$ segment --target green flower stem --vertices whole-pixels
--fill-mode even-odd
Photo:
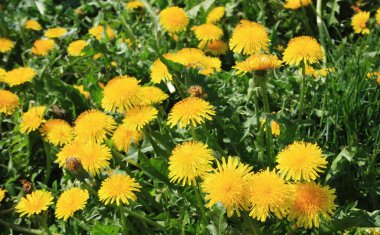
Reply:
[[[274,162],[273,156],[274,154],[273,142],[271,130],[270,122],[271,121],[266,118],[266,123],[265,121],[266,129],[265,133],[266,137],[266,144],[267,158],[268,166],[273,166]],[[267,89],[266,80],[264,76],[264,80],[260,83],[262,95],[264,106],[265,116],[267,117],[268,113],[269,115],[270,113],[270,109],[267,92]]]
[[[0,211],[0,216],[8,214],[13,212],[15,209],[14,207]]]
[[[195,127],[191,124],[190,123],[190,128],[192,137],[195,142],[197,138],[196,139]]]
[[[178,91],[182,99],[186,98],[185,97],[185,95],[182,90],[179,83],[177,81],[177,77],[173,76],[173,77],[172,81],[175,87]]]
[[[123,207],[121,204],[119,207],[120,215],[120,217],[122,225],[122,233],[123,235],[127,235],[128,233],[128,229],[126,225],[126,221],[124,213]]]
[[[78,226],[79,226],[88,232],[92,231],[91,230],[91,228],[90,227],[86,225],[85,220],[81,214],[79,213],[76,215],[80,218],[72,217],[78,222]]]
[[[261,132],[262,132],[261,127],[259,111],[258,96],[258,95],[256,92],[253,97],[255,108],[256,122],[258,127],[258,131]],[[264,155],[263,146],[260,146],[259,151],[259,159],[260,157],[261,161]],[[260,138],[261,144],[264,144],[264,137],[262,133],[259,134]]]
[[[163,226],[152,220],[138,213],[134,212],[129,209],[125,207],[119,207],[121,208],[127,213],[131,216],[150,225],[151,225],[162,230],[164,229],[164,226]]]
[[[195,194],[199,209],[200,209],[201,215],[201,219],[204,224],[207,225],[208,223],[206,215],[206,213],[203,201],[202,202],[202,198],[200,194],[200,186],[198,182],[197,181],[197,185],[195,187]]]
[[[247,212],[243,212],[242,215],[243,213],[243,219],[246,221],[250,228],[252,233],[254,234],[252,235],[258,235],[260,234],[258,230],[257,226],[252,220],[249,216]]]
[[[43,234],[43,231],[34,229],[28,229],[24,227],[7,222],[1,219],[0,220],[0,224],[13,230],[16,231],[23,233],[30,234],[39,234],[37,235]],[[52,234],[55,235],[57,234]]]
[[[298,113],[298,122],[301,121],[303,112],[304,104],[305,88],[306,70],[306,65],[307,64],[303,63],[302,72],[301,89],[300,99]]]
[[[128,24],[126,22],[124,17],[117,8],[118,7],[114,4],[112,4],[113,7],[118,16],[118,17],[120,20],[124,28],[128,38],[130,38],[132,42],[134,46],[136,42],[136,38]],[[120,2],[116,2],[117,5]]]

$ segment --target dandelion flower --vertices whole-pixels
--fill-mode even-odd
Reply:
[[[0,82],[3,82],[7,72],[5,72],[7,71],[2,68],[0,68]]]
[[[75,187],[70,189],[63,192],[60,196],[57,201],[55,213],[56,218],[58,219],[62,219],[66,221],[69,217],[73,216],[74,213],[79,210],[82,210],[85,206],[89,197],[89,194],[87,190]]]
[[[139,130],[144,129],[142,128],[153,120],[157,118],[158,110],[151,106],[138,106],[132,108],[128,110],[123,121],[125,125],[129,128],[137,130]]]
[[[90,99],[90,94],[89,92],[84,90],[84,86],[82,85],[74,85],[72,86],[76,89],[88,100]]]
[[[321,150],[316,144],[308,143],[301,141],[297,141],[290,145],[289,145],[284,149],[277,155],[277,160],[279,173],[287,180],[293,180],[298,181],[303,180],[310,181],[314,180],[319,177],[319,173],[324,171],[324,168],[326,168],[327,162],[325,158],[322,154]]]
[[[169,33],[175,34],[185,30],[189,22],[189,17],[183,9],[175,6],[171,7],[169,7],[160,12],[159,15],[160,20],[159,21],[165,31]]]
[[[74,131],[77,138],[81,139],[94,141],[101,142],[105,139],[107,135],[112,133],[115,128],[115,122],[111,116],[109,116],[102,112],[98,110],[91,109],[80,114],[77,118],[75,122]]]
[[[0,203],[5,197],[6,190],[2,189],[0,189]]]
[[[196,181],[197,177],[203,177],[204,175],[212,170],[212,162],[214,159],[212,152],[208,147],[208,146],[200,142],[192,141],[191,142],[187,142],[177,145],[173,151],[169,159],[169,177],[171,182],[177,182],[183,185],[196,185]]]
[[[57,27],[55,28],[51,28],[45,31],[44,36],[48,38],[57,38],[61,37],[65,34],[67,33],[67,29],[61,27]]]
[[[81,145],[78,151],[78,158],[82,164],[84,170],[88,172],[93,175],[96,175],[100,173],[100,170],[108,166],[109,166],[109,160],[112,158],[111,151],[107,146],[100,144],[98,144],[93,142],[89,142]]]
[[[38,21],[30,19],[31,20],[27,20],[24,25],[25,28],[28,29],[34,30],[36,31],[40,31],[42,28]]]
[[[220,40],[216,40],[209,42],[205,45],[201,44],[200,43],[199,48],[204,50],[205,52],[209,52],[213,55],[217,56],[219,55],[226,54],[228,48],[227,44]]]
[[[49,205],[53,204],[53,198],[52,193],[41,190],[37,190],[29,194],[22,198],[16,206],[15,208],[18,213],[22,213],[19,215],[22,216],[26,215],[29,217],[34,214],[39,214],[43,211],[47,210],[49,206]]]
[[[259,220],[265,222],[271,212],[280,219],[286,217],[288,210],[288,205],[292,197],[292,187],[286,184],[285,180],[280,177],[275,171],[270,171],[269,169],[259,172],[254,175],[249,182],[249,198],[251,205],[250,216]]]
[[[209,23],[214,24],[220,21],[223,16],[224,16],[225,12],[225,8],[223,7],[217,7],[213,9],[212,9],[207,16],[206,22]]]
[[[103,26],[101,25],[100,25],[92,27],[89,31],[89,34],[94,37],[98,40],[100,41],[102,38],[104,34],[105,31],[106,33],[107,38],[111,40],[115,38],[116,36],[116,35],[112,28]],[[106,27],[106,31],[105,29]]]
[[[226,208],[228,217],[231,217],[235,211],[239,217],[241,209],[247,210],[249,205],[247,189],[249,188],[248,182],[252,174],[249,166],[239,162],[238,158],[228,157],[228,159],[222,158],[222,162],[217,162],[217,169],[215,169],[213,173],[208,174],[204,177],[204,181],[201,186],[203,191],[207,194],[205,197],[206,201],[210,202],[205,206],[210,207],[219,202]]]
[[[116,174],[109,177],[103,181],[99,190],[98,193],[100,201],[106,205],[116,202],[117,205],[120,205],[120,202],[128,206],[130,200],[134,202],[137,198],[134,192],[139,192],[141,187],[137,181],[133,178],[127,175],[120,174]]]
[[[249,56],[246,60],[241,62],[237,62],[235,66],[233,68],[237,69],[237,75],[243,75],[248,72],[256,71],[261,70],[265,70],[277,68],[280,66],[282,62],[278,59],[276,55],[256,54]]]
[[[11,115],[16,110],[19,105],[19,97],[15,94],[9,91],[0,89],[0,113],[4,113],[7,115]]]
[[[27,112],[23,113],[22,118],[22,120],[20,124],[20,132],[23,133],[29,133],[39,128],[40,125],[45,121],[43,117],[44,113],[45,113],[46,107],[44,106],[37,106],[29,109]]]
[[[72,56],[76,57],[85,55],[85,53],[81,51],[86,47],[87,43],[85,40],[77,40],[70,43],[67,49],[68,54],[71,56]]]
[[[61,149],[57,154],[57,158],[55,162],[59,164],[59,167],[65,167],[66,163],[69,158],[75,158],[79,160],[79,152],[84,143],[83,142],[78,140],[74,140],[74,141],[67,144],[63,147]]]
[[[285,8],[295,10],[302,7],[310,5],[312,2],[312,0],[286,0],[286,4],[284,6]]]
[[[306,228],[319,227],[321,216],[325,219],[329,219],[331,215],[336,208],[334,201],[336,197],[335,194],[335,189],[331,189],[327,186],[323,187],[313,182],[307,182],[305,183],[299,183],[295,185],[295,193],[294,198],[290,204],[290,209],[288,219],[295,221],[297,226]]]
[[[376,16],[374,17],[376,17],[376,21],[379,26],[380,24],[380,8],[378,8],[376,12]]]
[[[271,129],[272,135],[276,136],[277,138],[280,135],[281,129],[280,125],[276,122],[272,120],[271,123]]]
[[[144,105],[160,104],[161,103],[169,97],[169,96],[160,89],[156,87],[152,86],[148,86],[146,87],[142,87],[141,90],[141,104]]]
[[[204,24],[195,27],[194,32],[198,40],[202,41],[207,42],[220,39],[223,35],[223,30],[221,29],[217,26],[213,24],[209,23],[205,24]]]
[[[309,65],[317,62],[323,59],[324,54],[321,46],[315,38],[308,36],[300,36],[290,40],[283,54],[283,60],[286,64],[293,65],[298,65],[302,62]]]
[[[124,124],[122,124],[117,127],[112,137],[112,140],[115,146],[118,151],[123,151],[127,153],[132,142],[134,143],[138,143],[143,137],[143,133],[142,132],[135,129],[132,129],[128,127]]]
[[[49,142],[56,146],[63,145],[69,143],[73,139],[74,133],[73,134],[73,129],[70,125],[70,124],[63,120],[59,119],[51,119],[53,120],[48,120],[40,129],[40,131],[43,137]]]
[[[369,34],[370,32],[370,31],[367,26],[367,23],[370,17],[370,13],[365,11],[363,11],[354,15],[352,18],[351,24],[356,34]]]
[[[231,37],[229,45],[231,50],[236,53],[250,54],[259,53],[263,51],[267,51],[268,47],[269,40],[267,32],[265,27],[257,23],[246,20],[242,20],[236,27],[233,31],[232,37]]]
[[[114,78],[110,81],[108,83],[104,89],[103,93],[102,106],[106,111],[111,111],[115,112],[117,109],[119,112],[123,112],[140,103],[141,101],[141,88],[137,79],[133,77],[125,76],[119,76]]]
[[[14,47],[15,43],[9,39],[7,38],[0,37],[0,53],[5,53],[11,51]]]
[[[172,76],[164,63],[162,63],[160,59],[156,59],[153,63],[150,68],[150,73],[151,81],[154,83],[159,83],[163,80],[170,81],[172,80]],[[167,54],[163,56],[166,57],[169,55]]]
[[[140,8],[145,8],[144,4],[140,1],[136,0],[133,0],[125,4],[125,7],[129,10],[134,10]]]
[[[190,125],[195,126],[204,123],[204,119],[211,120],[213,115],[215,115],[215,111],[213,110],[213,106],[208,102],[200,98],[196,97],[188,97],[176,103],[171,110],[169,114],[167,123],[169,124],[171,128],[178,124],[180,128],[183,128]]]
[[[13,86],[19,85],[30,81],[37,75],[34,69],[33,69],[29,67],[21,67],[17,68],[7,72],[4,78],[4,80],[8,85],[12,87]]]
[[[39,39],[41,40],[36,40],[32,49],[32,53],[36,55],[45,56],[53,49],[54,49],[55,45],[55,44],[54,40],[50,39]]]

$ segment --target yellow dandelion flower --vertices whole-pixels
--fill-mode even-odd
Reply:
[[[204,54],[204,52],[196,48],[185,48],[181,50],[171,55],[170,55],[169,59],[173,61],[181,64],[187,67],[199,69],[199,73],[201,74],[208,75],[212,74],[216,71],[222,70],[221,69],[221,62],[219,58],[209,57]]]
[[[107,111],[115,112],[117,110],[121,113],[140,103],[141,101],[141,87],[139,86],[139,82],[136,78],[127,76],[118,76],[109,81],[103,91],[102,107]]]
[[[49,205],[53,204],[53,197],[51,193],[43,190],[37,190],[29,194],[22,198],[21,199],[18,203],[15,208],[18,213],[22,216],[27,215],[27,217],[29,217],[34,214],[39,214],[43,211],[47,210],[49,206]]]
[[[57,158],[55,162],[59,164],[59,167],[65,167],[67,159],[71,158],[75,158],[79,160],[79,152],[84,143],[83,142],[78,140],[74,140],[73,142],[67,144],[63,147],[61,149],[57,154]]]
[[[14,47],[15,43],[9,39],[7,38],[0,37],[0,53],[5,53],[11,51]]]
[[[152,86],[148,86],[146,87],[142,87],[141,90],[141,105],[146,105],[159,104],[166,100],[169,96],[160,89],[156,87]]]
[[[118,126],[114,133],[112,137],[112,140],[115,146],[118,151],[123,151],[127,153],[132,142],[134,143],[138,143],[143,137],[143,133],[142,132],[135,129],[132,129],[123,124]]]
[[[50,38],[58,38],[63,36],[63,35],[67,33],[67,29],[61,27],[57,27],[55,28],[51,28],[46,30],[44,34],[45,37]]]
[[[213,9],[212,9],[207,16],[206,22],[209,23],[215,24],[215,23],[219,22],[224,15],[225,13],[225,8],[223,7],[217,7]]]
[[[87,43],[85,40],[77,40],[70,43],[67,49],[68,54],[71,56],[72,56],[76,57],[85,55],[85,53],[81,51],[86,47]]]
[[[284,149],[277,155],[277,160],[278,166],[276,167],[281,175],[288,180],[293,180],[298,181],[303,180],[310,181],[314,180],[319,177],[319,173],[324,171],[324,168],[326,168],[327,162],[325,158],[322,154],[321,150],[316,144],[308,143],[301,141],[297,141],[290,145],[289,145]]]
[[[214,117],[215,113],[212,105],[208,102],[200,98],[196,97],[188,97],[176,103],[171,110],[169,114],[167,123],[171,128],[178,124],[180,128],[183,128],[190,125],[195,126],[204,123],[204,119],[211,120],[213,115]]]
[[[247,165],[239,162],[238,158],[228,157],[228,159],[222,158],[222,162],[217,161],[217,169],[215,169],[213,173],[207,174],[204,178],[204,182],[201,184],[203,192],[207,193],[204,200],[209,201],[206,206],[209,207],[219,202],[226,208],[228,217],[230,217],[236,212],[239,217],[241,209],[247,210],[249,205],[249,196],[247,192],[249,179],[252,177],[251,168]]]
[[[141,1],[137,0],[132,0],[134,1],[131,1],[125,4],[125,8],[127,8],[129,10],[134,10],[140,8],[145,8],[145,6]]]
[[[285,8],[294,10],[302,7],[310,5],[312,2],[312,0],[286,0],[286,2],[284,6]]]
[[[0,202],[3,201],[3,200],[5,197],[6,190],[2,189],[0,189]]]
[[[113,29],[108,26],[105,26],[99,25],[91,28],[88,33],[92,36],[96,38],[96,39],[100,41],[103,37],[107,38],[111,40],[113,40],[116,36],[116,34]],[[105,31],[105,35],[104,33]]]
[[[89,198],[89,194],[87,190],[74,187],[63,192],[60,196],[57,201],[55,213],[56,218],[58,219],[62,219],[66,221],[69,217],[73,216],[74,213],[79,210],[83,210]]]
[[[78,158],[82,164],[84,170],[93,175],[96,175],[100,173],[100,170],[108,166],[109,166],[109,160],[112,158],[111,151],[107,146],[100,144],[98,144],[93,142],[89,142],[87,143],[83,143],[80,147],[77,153],[78,154]]]
[[[316,71],[313,67],[306,64],[305,67],[305,75],[311,76],[309,75],[314,76],[316,73]]]
[[[370,32],[370,31],[367,26],[367,23],[370,17],[370,13],[365,11],[361,11],[363,12],[359,12],[352,17],[352,19],[351,24],[356,34],[369,34]]]
[[[376,12],[376,16],[375,16],[377,24],[380,25],[380,8],[378,8]]]
[[[45,56],[53,49],[54,49],[55,45],[55,44],[54,40],[50,39],[39,39],[41,40],[36,40],[32,49],[32,53],[36,55]]]
[[[141,130],[146,125],[157,118],[158,110],[151,106],[138,106],[132,108],[128,110],[123,121],[123,122],[128,128],[137,130]]]
[[[249,56],[246,60],[241,62],[237,62],[235,66],[233,68],[237,69],[237,75],[243,75],[248,72],[256,71],[261,70],[265,70],[278,68],[282,63],[282,61],[278,59],[276,55],[256,54]]]
[[[9,115],[13,114],[16,109],[18,108],[19,104],[19,97],[15,94],[9,91],[0,89],[0,113],[4,113],[5,115]]]
[[[271,123],[271,129],[272,135],[279,137],[277,136],[279,136],[281,132],[281,128],[279,124],[276,122],[272,120]]]
[[[163,80],[170,81],[172,80],[172,76],[164,63],[162,63],[160,59],[156,59],[152,64],[150,68],[150,73],[151,81],[154,83],[159,83]],[[165,54],[164,57],[167,58],[169,54]]]
[[[73,138],[74,134],[73,129],[70,125],[70,124],[63,120],[59,119],[51,119],[53,120],[48,120],[40,129],[40,131],[45,140],[57,146],[62,145],[69,143],[70,143]]]
[[[39,128],[40,125],[45,121],[43,117],[44,113],[45,113],[46,107],[44,106],[37,106],[29,109],[27,112],[23,113],[22,118],[22,120],[20,124],[20,132],[23,133],[29,133]]]
[[[290,209],[288,219],[295,221],[297,226],[306,228],[319,227],[321,216],[325,219],[329,219],[331,215],[336,208],[334,201],[336,197],[335,194],[335,189],[331,189],[327,186],[323,187],[313,182],[307,182],[305,183],[299,183],[295,185],[295,193],[294,198],[290,204]]]
[[[250,215],[251,216],[263,222],[270,216],[270,212],[280,219],[286,217],[288,210],[288,206],[293,194],[292,187],[286,184],[285,180],[280,177],[275,171],[270,171],[268,168],[267,170],[258,172],[253,176],[249,182],[249,199],[251,204]]]
[[[169,7],[165,9],[159,13],[159,21],[164,30],[169,33],[175,34],[185,30],[189,22],[189,17],[183,9],[175,6],[171,7]]]
[[[309,65],[316,63],[321,60],[322,60],[324,55],[321,46],[315,38],[308,36],[300,36],[290,40],[283,54],[283,60],[286,64],[293,65],[298,65],[302,62]]]
[[[196,36],[197,39],[201,41],[207,42],[220,39],[223,35],[223,30],[217,26],[213,24],[209,23],[205,24],[204,24],[195,27],[194,32]]]
[[[4,80],[8,85],[12,87],[13,86],[19,85],[30,81],[37,75],[35,70],[29,67],[20,67],[18,68],[17,68],[7,72],[4,78]]]
[[[232,37],[231,37],[229,45],[231,50],[236,53],[250,54],[259,53],[263,51],[267,51],[268,49],[269,38],[265,27],[257,23],[246,20],[242,20],[236,27],[233,31]]]
[[[104,55],[102,53],[98,53],[96,54],[92,57],[94,60],[96,60],[102,57]]]
[[[24,26],[27,29],[36,30],[34,31],[39,31],[43,28],[42,27],[39,23],[38,21],[30,19],[30,20],[25,21]]]
[[[141,187],[137,181],[133,178],[127,175],[120,174],[116,174],[109,177],[103,181],[99,190],[98,194],[100,201],[106,205],[116,202],[117,205],[123,204],[128,205],[130,200],[134,202],[137,198],[134,192],[139,192]]]
[[[89,92],[84,90],[84,86],[82,85],[74,85],[72,86],[76,89],[88,100],[90,99],[90,94]]]
[[[75,122],[74,130],[76,137],[80,139],[101,142],[106,138],[109,133],[110,135],[115,128],[116,123],[112,117],[98,110],[91,109],[80,114],[77,118]]]
[[[189,185],[196,185],[196,179],[199,177],[203,177],[204,175],[212,170],[212,162],[214,159],[212,152],[207,145],[200,142],[190,141],[177,145],[173,151],[169,159],[169,177],[171,182],[182,184],[182,186]]]
[[[213,40],[215,41],[208,42],[206,45],[200,44],[198,47],[206,52],[210,52],[211,54],[216,56],[224,54],[226,54],[228,47],[226,43],[220,40]]]
[[[7,73],[5,69],[1,68],[0,69],[0,82],[3,82],[5,78],[6,74]]]

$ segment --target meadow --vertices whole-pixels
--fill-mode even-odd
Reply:
[[[169,0],[107,0],[8,0],[0,3],[0,234],[92,234],[96,235],[139,234],[380,234],[380,167],[380,2],[376,0],[219,0]]]

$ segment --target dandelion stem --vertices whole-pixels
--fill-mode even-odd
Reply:
[[[197,184],[194,191],[195,191],[195,194],[199,209],[200,209],[201,215],[201,219],[204,224],[207,225],[208,223],[206,215],[206,213],[203,201],[202,202],[202,198],[200,194],[200,186],[198,182],[197,183]]]
[[[273,141],[271,131],[270,122],[271,121],[266,118],[266,123],[265,121],[266,129],[265,133],[266,135],[266,147],[268,163],[268,166],[272,166],[274,162],[272,158],[273,154]],[[261,86],[261,90],[263,99],[265,115],[267,117],[268,113],[269,115],[270,113],[270,108],[267,93],[267,88],[266,81],[265,77],[263,82],[262,80],[260,84]]]
[[[0,211],[0,216],[8,214],[13,212],[15,209],[14,207]]]
[[[196,140],[196,138],[195,127],[192,125],[190,125],[191,134],[194,141]]]
[[[158,228],[160,229],[164,229],[164,226],[163,226],[152,220],[138,213],[134,212],[129,209],[125,207],[119,207],[121,208],[127,213],[131,216],[148,224]]]
[[[300,99],[298,113],[298,122],[300,122],[302,118],[303,111],[304,105],[305,87],[306,68],[306,63],[303,63],[302,72],[301,88]]]
[[[123,235],[127,235],[128,233],[127,229],[126,222],[124,214],[123,206],[121,205],[119,206],[120,216],[122,227],[122,233]]]
[[[28,229],[21,226],[16,225],[5,221],[1,219],[0,220],[0,224],[7,227],[11,229],[22,233],[33,234],[42,234],[44,233],[40,230],[32,229]]]

